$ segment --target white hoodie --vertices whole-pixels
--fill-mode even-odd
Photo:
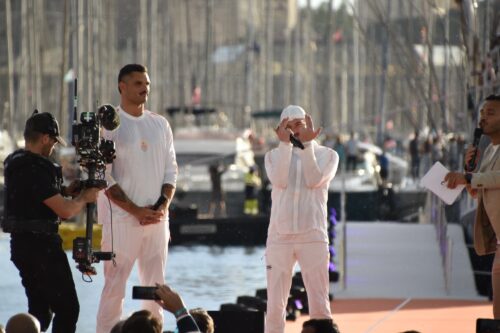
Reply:
[[[327,228],[327,210],[328,190],[330,182],[336,174],[339,160],[338,154],[334,150],[320,145],[313,141],[305,144],[304,150],[294,147],[289,143],[280,142],[278,147],[268,152],[265,157],[265,165],[267,174],[272,185],[272,205],[270,221],[268,232],[268,241],[287,243],[291,242],[328,241]]]

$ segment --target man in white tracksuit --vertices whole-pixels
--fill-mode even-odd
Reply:
[[[106,171],[109,186],[105,193],[101,193],[98,199],[98,220],[103,226],[102,251],[115,251],[116,257],[116,265],[109,261],[104,262],[104,271],[105,281],[97,316],[97,333],[109,333],[112,327],[121,319],[126,283],[135,262],[137,259],[140,284],[146,286],[163,285],[168,248],[169,233],[168,218],[168,206],[174,194],[177,176],[177,166],[170,125],[165,118],[145,109],[150,83],[146,68],[142,65],[133,64],[122,67],[119,74],[118,83],[121,101],[118,111],[121,125],[112,132],[104,131],[103,137],[115,141],[116,158]],[[143,305],[163,322],[163,310],[155,301],[144,301]],[[156,210],[150,208],[157,201],[161,194],[168,200]]]
[[[317,144],[314,140],[320,132],[321,128],[315,130],[310,116],[299,106],[291,105],[283,110],[276,133],[280,141],[278,147],[268,152],[265,157],[265,167],[272,186],[272,207],[266,249],[267,285],[268,302],[267,300],[266,333],[283,333],[285,324],[285,311],[290,290],[294,265],[298,260],[308,297],[310,318],[332,320],[329,298],[329,279],[328,274],[329,256],[327,226],[327,201],[329,184],[337,170],[339,158],[334,150]],[[291,133],[304,144],[304,150],[294,146],[290,141]]]

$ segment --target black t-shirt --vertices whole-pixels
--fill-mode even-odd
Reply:
[[[5,179],[5,216],[18,219],[47,219],[56,220],[58,217],[43,201],[55,195],[60,193],[60,167],[41,155],[35,154],[25,150],[18,150],[8,156],[4,163],[5,167],[4,173]]]
[[[412,139],[410,142],[409,148],[410,154],[413,157],[415,157],[419,155],[418,139]]]

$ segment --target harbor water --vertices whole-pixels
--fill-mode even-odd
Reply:
[[[200,307],[210,310],[218,310],[220,305],[224,303],[235,303],[237,297],[241,295],[254,295],[256,289],[266,288],[264,247],[220,247],[198,246],[175,246],[170,248],[167,262],[166,281],[181,294],[188,308]],[[27,301],[17,269],[10,260],[9,235],[0,233],[0,324],[5,325],[9,317],[15,313],[27,311]],[[93,277],[93,282],[89,283],[82,281],[82,275],[76,269],[70,252],[67,252],[72,269],[81,309],[77,329],[78,333],[95,333],[95,321],[100,295],[104,281],[102,271],[102,264],[96,264],[98,275]],[[137,271],[135,267],[126,287],[126,297],[124,307],[124,315],[128,315],[141,308],[141,301],[131,299],[132,286],[140,285]],[[172,315],[165,311],[165,324],[164,329],[174,329],[175,321]]]

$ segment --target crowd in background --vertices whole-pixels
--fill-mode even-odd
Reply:
[[[460,170],[463,163],[463,157],[465,149],[467,145],[463,134],[457,133],[432,133],[424,134],[418,131],[416,131],[404,140],[397,140],[390,136],[386,136],[382,145],[380,155],[388,153],[401,158],[408,162],[408,175],[414,180],[420,179],[431,167],[434,163],[439,162],[450,170]],[[338,135],[325,135],[323,142],[324,145],[334,149],[339,155],[340,159],[339,170],[354,170],[356,158],[359,157],[359,142],[371,143],[370,139],[366,137],[361,137],[356,132],[351,132],[348,136]]]

